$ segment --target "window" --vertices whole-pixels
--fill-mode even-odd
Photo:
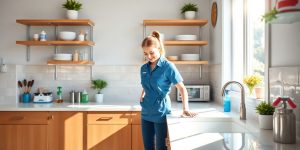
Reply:
[[[232,40],[232,60],[231,64],[232,68],[232,80],[236,80],[242,82],[243,76],[253,74],[258,74],[264,77],[265,69],[265,23],[260,19],[265,12],[265,5],[266,1],[262,0],[232,0],[232,33],[231,32]]]

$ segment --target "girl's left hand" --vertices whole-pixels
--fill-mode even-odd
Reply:
[[[185,110],[184,112],[183,110],[183,114],[180,116],[185,117],[195,117],[198,113]]]

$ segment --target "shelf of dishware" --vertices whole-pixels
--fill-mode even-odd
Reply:
[[[16,41],[16,44],[31,46],[47,46],[64,45],[72,45],[77,46],[75,45],[82,46],[93,46],[96,44],[92,41]]]
[[[86,60],[82,61],[76,61],[60,60],[48,60],[47,63],[49,65],[94,65],[94,62],[92,61],[84,61]]]
[[[25,25],[32,26],[94,26],[94,22],[88,19],[78,19],[74,20],[66,19],[33,19],[19,19],[15,22]]]
[[[167,46],[201,46],[208,45],[208,41],[204,41],[190,40],[184,40],[180,41],[176,40],[172,40],[168,41],[164,41],[164,45]]]
[[[178,19],[175,19],[171,20],[144,20],[143,22],[144,26],[203,26],[207,24],[208,22],[209,21],[205,19],[193,20],[184,20]]]

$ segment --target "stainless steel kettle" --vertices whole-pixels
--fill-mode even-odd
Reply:
[[[296,108],[296,104],[289,98],[283,98],[279,97],[274,101],[273,106],[276,107],[282,100],[283,104],[283,107],[276,109],[274,114],[273,115],[273,138],[275,142],[286,144],[294,144],[296,141],[296,123],[295,119],[296,119],[294,112],[293,114],[293,109],[287,109],[287,101],[291,108]]]

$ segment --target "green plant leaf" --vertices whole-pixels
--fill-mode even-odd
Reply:
[[[259,113],[261,115],[273,115],[273,114],[275,110],[275,108],[270,104],[263,101],[264,102],[262,102],[255,107],[257,108],[255,108],[257,113]]]
[[[185,4],[181,9],[181,12],[182,14],[187,11],[193,11],[197,12],[198,10],[198,8],[196,4],[189,3]]]
[[[103,89],[107,86],[107,82],[103,80],[99,79],[95,80],[92,80],[91,83],[92,86],[90,87],[93,89],[98,90],[98,94],[100,94],[102,89]]]
[[[64,8],[65,8],[69,10],[74,10],[78,11],[82,8],[82,4],[79,2],[75,0],[68,0],[62,5],[63,7]]]

